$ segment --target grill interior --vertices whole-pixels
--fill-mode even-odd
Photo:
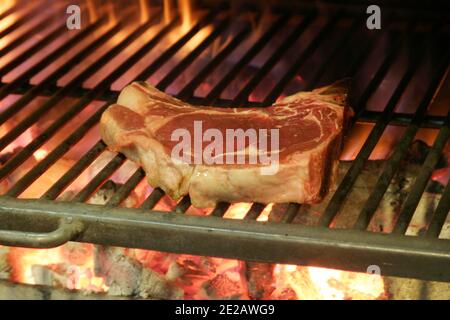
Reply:
[[[430,178],[440,160],[450,135],[449,96],[449,27],[444,13],[404,14],[393,9],[383,15],[382,30],[370,31],[365,26],[366,12],[357,8],[328,7],[325,11],[299,7],[297,11],[277,9],[268,14],[251,8],[240,10],[223,5],[201,8],[199,20],[181,33],[177,31],[183,19],[175,15],[166,23],[161,23],[161,7],[151,7],[148,19],[138,23],[143,10],[123,10],[120,15],[107,10],[91,22],[85,20],[80,31],[66,31],[64,15],[54,15],[66,2],[20,2],[1,14],[0,37],[1,74],[2,80],[0,90],[1,156],[0,181],[13,180],[0,198],[0,243],[15,246],[49,247],[73,241],[233,258],[255,261],[311,265],[365,272],[370,265],[379,265],[383,274],[434,280],[450,281],[450,269],[443,267],[450,263],[450,240],[439,238],[450,210],[450,183],[441,190],[440,198],[420,235],[406,235],[423,194],[433,183]],[[139,209],[124,208],[123,204],[136,189],[146,192],[145,175],[141,168],[127,169],[128,162],[123,155],[110,153],[98,136],[97,125],[103,111],[116,100],[120,89],[133,80],[148,80],[158,88],[194,104],[225,106],[267,106],[281,96],[301,90],[309,90],[346,77],[352,77],[354,84],[351,99],[355,114],[348,136],[348,142],[359,131],[366,132],[356,145],[347,142],[346,171],[336,189],[321,207],[313,222],[302,220],[304,206],[292,203],[271,205],[256,203],[250,205],[242,220],[226,219],[230,204],[222,203],[210,210],[197,210],[191,207],[189,197],[185,197],[176,203],[165,196],[163,190],[155,189],[139,203]],[[391,230],[373,230],[370,225],[396,174],[400,171],[415,139],[421,137],[422,129],[432,133],[432,144],[415,173],[415,178]],[[346,214],[345,204],[363,171],[392,133],[398,136],[381,167],[374,185],[353,221],[340,224],[338,220]],[[85,203],[113,176],[124,181],[104,207]],[[65,155],[74,153],[79,155],[57,178],[52,169],[61,164]],[[82,6],[84,17],[90,11],[87,4]],[[7,26],[7,19],[14,15],[15,21]],[[84,186],[78,190],[70,189],[75,184]],[[17,176],[16,172],[25,166],[26,170]],[[46,176],[51,185],[42,184]]]

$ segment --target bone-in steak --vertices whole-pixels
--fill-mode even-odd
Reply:
[[[116,104],[112,105],[104,112],[100,125],[102,138],[111,150],[121,152],[144,168],[151,186],[161,188],[172,197],[176,199],[189,194],[193,205],[197,207],[213,207],[218,201],[233,202],[259,202],[263,203],[280,202],[317,203],[325,196],[335,179],[346,112],[345,104],[346,90],[342,84],[329,86],[308,92],[301,92],[283,99],[279,102],[267,108],[221,108],[193,106],[172,97],[143,82],[135,82],[124,88]]]

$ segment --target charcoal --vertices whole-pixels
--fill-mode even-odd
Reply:
[[[131,296],[137,294],[140,282],[140,278],[142,270],[142,266],[136,261],[127,255],[125,253],[125,249],[121,248],[100,246],[96,246],[94,250],[95,262],[94,260],[95,267],[94,271],[96,276],[104,277],[107,286],[109,286],[108,294],[114,296]]]
[[[57,288],[50,286],[20,284],[2,280],[0,280],[0,300],[113,300],[111,299],[118,300],[131,299],[126,297],[114,297],[99,293],[94,294],[61,288]]]
[[[379,205],[369,226],[369,230],[381,232],[391,232],[405,200],[410,191],[416,176],[420,169],[420,165],[409,163],[401,166],[399,171],[394,176]],[[367,161],[340,211],[333,222],[333,226],[337,228],[349,228],[353,226],[361,210],[365,204],[378,179],[385,165],[385,161],[381,160],[375,160],[371,161]],[[422,228],[431,216],[440,199],[440,193],[444,188],[438,181],[432,181],[426,189],[418,206],[415,217],[416,221],[422,220]],[[294,221],[296,223],[307,225],[316,225],[334,193],[332,191],[322,203],[314,205],[302,205]],[[342,180],[352,163],[347,161],[341,161],[339,168],[338,181]]]
[[[9,253],[9,248],[7,247],[0,246],[0,280],[3,279],[9,279],[12,268],[9,263],[8,259]]]
[[[274,264],[265,263],[247,262],[246,265],[246,276],[248,284],[248,293],[251,298],[259,300],[268,298],[275,288],[274,287]]]
[[[40,285],[50,286],[62,288],[66,287],[68,283],[67,270],[66,265],[63,264],[59,265],[33,265],[31,270],[32,274],[35,284]]]
[[[82,243],[74,242],[67,242],[61,249],[61,253],[68,263],[79,266],[84,265],[90,257],[92,246],[91,244]]]
[[[411,145],[405,157],[404,161],[414,164],[422,164],[425,160],[431,147],[421,140],[415,140]],[[444,168],[448,166],[448,160],[444,154],[442,154],[436,166],[436,169]]]
[[[208,296],[208,299],[241,299],[243,294],[241,286],[239,282],[234,280],[230,279],[226,273],[222,274],[218,274],[213,278],[205,282],[203,287],[205,291]]]
[[[139,288],[138,291],[139,296],[146,299],[151,298],[177,300],[182,299],[184,295],[183,289],[179,287],[165,276],[158,273],[148,268],[144,268],[141,275]]]
[[[109,201],[114,194],[120,187],[120,185],[111,180],[108,180],[107,182],[103,184],[99,190],[90,198],[88,202],[91,204],[104,205]]]

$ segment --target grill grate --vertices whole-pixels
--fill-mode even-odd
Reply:
[[[116,22],[103,16],[68,38],[63,21],[51,21],[51,30],[41,37],[39,31],[55,10],[44,0],[29,5],[20,2],[0,15],[2,19],[12,14],[19,15],[14,23],[0,30],[0,39],[10,36],[14,39],[0,48],[0,55],[14,56],[0,67],[0,76],[4,77],[27,63],[48,46],[54,45],[51,51],[12,80],[0,82],[0,98],[4,101],[15,95],[19,97],[6,107],[0,106],[0,124],[4,127],[39,99],[45,99],[0,136],[0,151],[14,143],[52,109],[63,108],[63,112],[35,137],[12,155],[0,169],[0,182],[5,181],[32,158],[35,153],[95,101],[102,101],[101,105],[8,188],[0,200],[0,242],[7,245],[41,247],[56,246],[68,240],[269,262],[304,264],[366,272],[368,265],[380,265],[383,274],[450,281],[450,269],[441,267],[450,264],[450,240],[438,239],[450,209],[450,184],[446,187],[423,236],[405,236],[413,215],[450,136],[450,112],[446,115],[429,114],[430,105],[438,100],[449,107],[442,96],[449,88],[448,66],[450,57],[448,28],[443,24],[445,17],[437,14],[432,21],[422,20],[425,31],[416,28],[418,17],[399,17],[393,12],[381,31],[371,32],[365,29],[364,16],[340,8],[326,16],[307,10],[296,13],[274,12],[266,29],[256,36],[248,20],[243,23],[223,5],[207,11],[190,30],[169,45],[150,62],[141,64],[148,54],[166,42],[179,26],[180,17],[174,17],[170,23],[160,24],[160,9],[144,23],[136,25],[132,9]],[[79,142],[88,139],[88,134],[97,124],[103,111],[117,99],[118,92],[110,89],[135,64],[141,68],[131,80],[151,79],[159,89],[166,91],[199,60],[207,59],[176,95],[192,103],[240,106],[244,105],[261,106],[268,105],[287,92],[294,78],[312,67],[308,77],[296,86],[306,91],[341,77],[356,75],[380,47],[382,54],[380,62],[355,98],[356,124],[372,123],[372,129],[315,226],[293,224],[303,205],[289,203],[280,218],[269,216],[269,222],[256,221],[267,205],[253,203],[242,221],[223,219],[231,204],[219,203],[208,216],[200,217],[184,214],[191,208],[190,197],[184,197],[167,213],[153,209],[166,197],[161,189],[155,188],[137,209],[121,208],[122,204],[145,178],[145,173],[139,168],[130,175],[103,207],[85,204],[96,191],[125,164],[126,158],[118,153],[78,191],[70,202],[54,201],[107,150],[100,139],[35,200],[20,199],[21,195]],[[368,232],[369,224],[419,130],[430,127],[438,132],[405,200],[392,233]],[[333,224],[372,153],[389,126],[402,126],[404,130],[363,206],[354,224],[344,229],[335,228]],[[408,92],[414,91],[414,81],[425,61],[432,66],[423,96],[413,100],[413,112],[397,112],[399,104]],[[393,90],[380,110],[370,110],[370,103],[400,61],[407,61],[398,82],[389,80]],[[282,71],[263,97],[254,101],[251,94],[284,62],[289,51],[297,50],[300,42],[301,49]],[[230,86],[270,46],[275,47],[242,84],[231,99],[224,96]],[[88,44],[51,71],[36,84],[32,78],[83,41]],[[74,76],[65,85],[57,84],[60,79],[88,61],[93,53],[105,46],[107,50],[99,53],[88,67]],[[210,77],[219,73],[220,77],[204,97],[196,96],[196,90]],[[182,57],[178,53],[207,27],[212,31]],[[141,46],[112,67],[111,62],[156,28]],[[205,54],[213,44],[230,31],[232,37],[211,56]],[[90,88],[84,83],[106,67],[112,69]],[[224,74],[219,68],[238,50],[240,54]],[[18,33],[33,20],[37,27],[30,32]],[[160,79],[152,80],[167,65],[169,69]],[[14,53],[31,39],[33,43],[18,54]],[[330,49],[322,49],[329,42],[335,46]],[[106,47],[111,40],[117,38],[112,47]]]

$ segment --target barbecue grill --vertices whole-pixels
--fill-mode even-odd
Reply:
[[[374,52],[380,52],[373,72],[356,85],[351,98],[355,113],[353,123],[370,123],[372,128],[344,177],[330,198],[316,225],[292,224],[302,205],[293,203],[286,204],[283,215],[265,222],[256,221],[267,205],[254,203],[243,220],[223,219],[230,203],[219,203],[206,217],[185,214],[191,205],[189,197],[184,197],[168,212],[153,209],[165,195],[158,187],[135,210],[119,206],[145,178],[143,170],[138,168],[103,207],[85,203],[127,160],[122,154],[117,154],[69,201],[55,201],[107,148],[101,139],[37,199],[22,199],[20,195],[95,127],[103,111],[117,99],[118,91],[111,89],[114,82],[166,39],[179,23],[181,18],[174,16],[168,24],[160,24],[161,11],[151,12],[149,19],[137,25],[132,11],[112,21],[106,14],[91,22],[83,21],[83,28],[61,42],[34,64],[25,63],[66,32],[64,15],[57,27],[42,37],[36,37],[47,22],[49,14],[35,14],[44,10],[45,0],[31,5],[20,2],[0,15],[2,20],[14,14],[19,15],[14,23],[0,31],[0,39],[28,24],[33,16],[38,23],[32,30],[0,49],[0,56],[5,56],[31,38],[35,39],[32,45],[0,68],[2,78],[19,66],[25,70],[10,81],[1,80],[0,99],[13,95],[19,97],[0,111],[0,121],[2,125],[29,106],[30,102],[40,97],[44,101],[0,137],[0,150],[6,148],[64,99],[70,97],[73,103],[63,105],[64,111],[34,139],[8,157],[0,168],[0,180],[4,180],[90,104],[100,100],[103,104],[38,162],[0,197],[0,244],[38,248],[50,248],[70,241],[240,259],[247,261],[298,264],[365,272],[373,265],[379,266],[383,275],[407,277],[429,280],[450,281],[450,240],[438,238],[450,211],[450,183],[446,186],[425,231],[419,236],[404,235],[450,135],[450,115],[434,115],[427,112],[433,105],[449,105],[449,32],[446,12],[405,12],[394,9],[383,11],[382,30],[368,30],[365,25],[366,13],[357,6],[342,7],[330,5],[324,14],[313,7],[300,6],[294,10],[273,9],[270,25],[254,39],[250,21],[240,20],[234,9],[225,4],[204,7],[201,19],[142,69],[132,80],[148,80],[169,62],[170,67],[156,83],[157,89],[166,90],[199,59],[207,60],[175,95],[193,104],[214,105],[221,107],[249,105],[263,107],[272,103],[282,94],[301,70],[309,70],[300,85],[305,91],[339,79],[357,76]],[[401,167],[403,159],[420,128],[435,128],[438,133],[411,187],[392,232],[375,232],[368,227],[392,179]],[[346,228],[336,228],[333,223],[370,156],[388,126],[404,127],[399,141],[386,161],[376,184],[359,212],[356,222]],[[261,99],[253,99],[252,94],[301,37],[309,33],[310,38]],[[234,97],[224,98],[223,92],[259,54],[272,45],[286,29],[291,30],[281,39],[265,61],[256,68]],[[134,29],[102,54],[87,68],[62,85],[58,81],[111,39],[133,25]],[[371,98],[377,94],[393,65],[399,61],[405,64],[397,82],[391,82],[392,90],[379,108],[367,108]],[[250,43],[205,96],[197,96],[195,90],[245,43]],[[423,92],[410,103],[411,112],[395,111],[403,95],[414,90],[413,83],[426,62],[432,70],[422,82]],[[31,79],[79,43],[91,38],[95,39],[36,82]],[[112,66],[110,62],[155,25],[156,30],[142,46]],[[212,31],[179,59],[175,59],[179,51],[207,26]],[[229,29],[233,36],[213,55],[205,59],[205,51]],[[84,86],[85,81],[107,65],[110,71],[92,87]],[[250,5],[245,12],[260,14]]]

